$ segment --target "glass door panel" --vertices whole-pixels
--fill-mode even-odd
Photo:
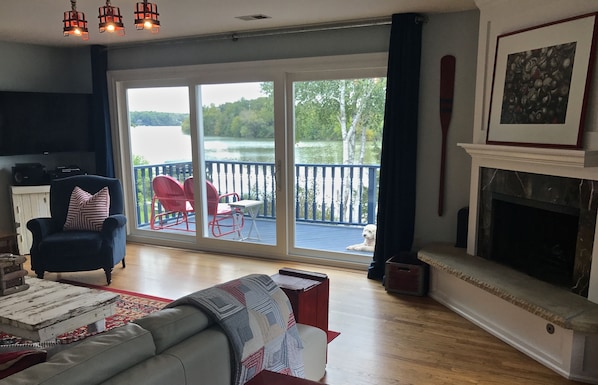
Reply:
[[[204,236],[225,241],[239,241],[272,245],[276,244],[276,221],[275,166],[273,84],[269,82],[250,82],[248,83],[205,84],[198,87],[202,106],[199,125],[203,130],[200,141],[200,150],[203,160],[204,180],[195,186],[207,189],[203,206],[206,218],[203,228]],[[210,190],[216,198],[211,199]]]
[[[127,90],[127,100],[132,171],[135,188],[136,228],[164,233],[195,235],[195,215],[182,187],[185,179],[192,175],[192,160],[191,141],[188,129],[185,130],[184,122],[189,120],[189,87],[157,87],[155,88],[131,88]]]
[[[361,78],[357,79],[293,81],[294,129],[294,196],[295,204],[294,247],[313,250],[359,254],[371,257],[372,252],[347,250],[348,246],[365,242],[362,233],[365,224],[375,224],[376,220],[380,158],[386,82],[386,78]]]

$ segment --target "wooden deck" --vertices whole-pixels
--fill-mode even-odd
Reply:
[[[303,248],[336,252],[341,252],[362,255],[372,255],[372,253],[346,250],[347,246],[363,242],[362,232],[363,226],[354,226],[323,224],[302,222],[298,222],[295,227],[296,241],[296,247]],[[256,234],[255,229],[251,234],[251,238],[243,240],[243,242],[248,242],[274,245],[276,241],[275,220],[257,218],[256,221],[256,226],[260,236],[260,239],[255,238]],[[181,224],[167,229],[155,231],[182,233],[190,234],[185,229],[185,225]],[[242,231],[242,237],[247,237],[251,224],[251,218],[245,217],[245,225]],[[234,233],[220,238],[224,240],[239,240]],[[190,225],[190,232],[195,232],[195,224],[192,218]],[[143,229],[150,229],[146,225]]]

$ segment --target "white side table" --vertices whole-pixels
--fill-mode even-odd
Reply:
[[[248,232],[246,237],[242,237],[241,240],[244,240],[252,238],[257,240],[261,240],[261,238],[255,221],[260,208],[263,204],[263,202],[258,200],[239,200],[241,201],[232,202],[228,203],[230,207],[234,208],[238,208],[242,210],[248,214],[251,220],[251,224]],[[255,231],[256,237],[251,236],[253,231]]]

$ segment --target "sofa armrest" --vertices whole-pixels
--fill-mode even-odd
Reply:
[[[327,334],[322,330],[313,326],[297,323],[298,332],[304,347],[301,353],[303,358],[305,378],[314,381],[318,381],[325,376],[327,356]]]
[[[46,237],[46,236],[57,232],[62,231],[62,226],[55,219],[47,217],[49,218],[33,218],[27,222],[27,228],[32,232],[34,242],[39,241]]]
[[[105,235],[112,234],[116,230],[120,228],[124,227],[127,221],[126,217],[122,214],[114,214],[105,219],[102,228],[102,233]]]

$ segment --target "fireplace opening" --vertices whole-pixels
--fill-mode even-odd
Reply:
[[[571,289],[574,284],[574,268],[579,219],[579,209],[555,204],[521,198],[497,193],[492,193],[490,254],[489,258],[546,282]]]

